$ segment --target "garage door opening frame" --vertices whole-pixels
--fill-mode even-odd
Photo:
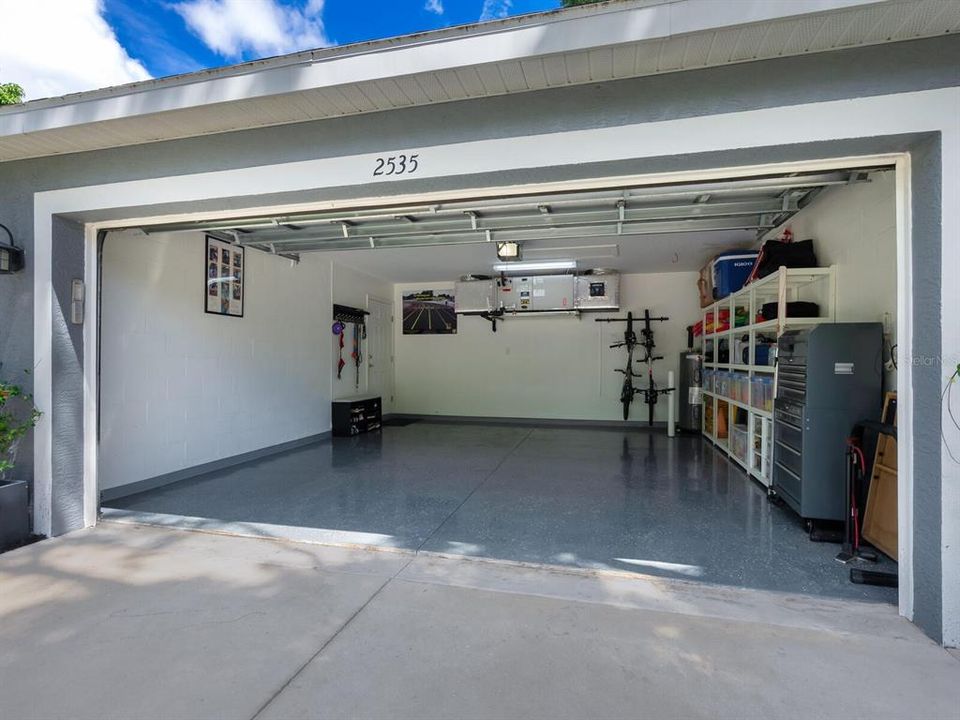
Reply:
[[[902,347],[913,349],[911,158],[907,152],[874,156],[858,156],[678,172],[501,187],[470,186],[470,176],[491,172],[546,167],[545,158],[557,166],[658,157],[673,151],[679,156],[808,142],[824,142],[915,133],[939,133],[942,167],[956,167],[958,134],[954,116],[960,91],[941,90],[706,117],[514,139],[500,139],[422,149],[421,156],[434,162],[428,176],[458,181],[458,189],[431,193],[411,192],[410,199],[433,201],[607,186],[613,182],[638,185],[696,181],[779,172],[839,169],[859,165],[893,164],[897,173],[898,334]],[[239,210],[149,215],[146,204],[187,203],[234,197],[255,197],[266,186],[280,192],[321,191],[317,178],[338,178],[339,184],[362,187],[370,182],[367,171],[377,157],[373,154],[56,190],[35,194],[35,398],[41,408],[53,408],[52,336],[55,304],[52,289],[53,219],[59,216],[83,218],[85,245],[84,272],[88,290],[87,320],[83,329],[83,523],[94,525],[98,512],[96,366],[97,232],[113,228],[240,215]],[[913,441],[912,372],[899,376],[902,480],[900,494],[901,614],[913,618]],[[50,533],[54,488],[52,418],[47,417],[38,426],[35,441],[35,526],[39,532]],[[243,214],[287,213],[307,209],[368,206],[405,201],[403,196],[391,195],[347,200],[245,208]],[[957,208],[944,201],[939,226],[944,237],[958,228]],[[943,172],[942,198],[956,195],[956,179]],[[118,220],[115,210],[141,208]],[[951,581],[944,566],[943,588]]]

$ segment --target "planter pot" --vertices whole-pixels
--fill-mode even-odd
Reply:
[[[24,544],[30,536],[28,505],[28,487],[25,481],[0,481],[0,552]]]

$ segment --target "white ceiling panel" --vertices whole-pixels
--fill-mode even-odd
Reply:
[[[604,81],[613,79],[613,53],[611,48],[606,47],[591,51],[588,55],[589,68],[589,73],[591,81]]]
[[[383,90],[379,82],[375,81],[370,81],[358,85],[373,104],[378,111],[392,108],[392,103]]]
[[[729,61],[738,62],[752,60],[758,57],[759,48],[766,36],[770,32],[770,27],[765,25],[756,25],[742,28],[733,47],[733,49],[729,56]]]
[[[665,72],[673,70],[679,70],[683,68],[687,41],[687,37],[678,37],[663,41],[660,46],[657,67],[657,72]]]
[[[576,52],[565,56],[567,75],[571,84],[582,84],[591,82],[589,52]]]
[[[358,85],[344,85],[339,89],[344,96],[360,113],[373,111],[378,108],[365,93],[362,86]]]
[[[544,64],[539,57],[534,59],[521,61],[520,65],[525,79],[529,87],[533,89],[543,89],[550,85],[547,78]]]
[[[507,89],[502,75],[500,69],[497,65],[487,65],[483,66],[477,66],[475,69],[485,89],[485,94],[492,95],[498,95],[506,93]]]
[[[385,96],[391,108],[397,108],[410,106],[415,104],[413,100],[405,93],[399,82],[400,79],[388,78],[377,80],[375,84]]]
[[[690,35],[685,37],[685,48],[683,58],[683,67],[692,68],[701,67],[707,64],[708,58],[716,37],[715,33],[703,34]]]
[[[331,115],[348,114],[356,114],[359,110],[344,94],[339,88],[328,88],[312,96],[312,107],[305,111],[296,101],[297,95],[284,96],[288,103],[288,117],[306,116],[313,117],[326,117]]]
[[[417,76],[397,78],[396,82],[404,97],[408,99],[410,105],[419,105],[432,104],[443,100],[442,95],[430,96],[424,89]],[[428,86],[438,86],[434,77],[433,82],[428,84]]]
[[[520,62],[512,61],[501,64],[499,69],[505,85],[507,92],[522,92],[530,89],[523,72]]]
[[[645,76],[657,74],[658,70],[660,50],[664,41],[657,41],[636,47],[634,76]]]
[[[897,3],[890,5],[870,6],[863,8],[859,8],[857,12],[844,13],[844,18],[847,22],[847,28],[840,40],[840,46],[848,46],[856,43],[858,38],[868,43],[874,41],[874,31],[889,13],[898,11]]]
[[[613,74],[618,78],[634,77],[636,70],[636,46],[632,45],[623,45],[613,48]],[[557,82],[553,82],[554,85],[561,84]],[[543,61],[548,64],[548,59]]]
[[[454,71],[443,71],[434,74],[420,77],[419,82],[425,93],[430,97],[435,98],[435,102],[441,102],[456,99],[462,99],[468,96]]]

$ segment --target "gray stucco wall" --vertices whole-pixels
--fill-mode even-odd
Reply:
[[[942,578],[941,525],[942,510],[941,421],[942,344],[941,325],[929,320],[941,316],[942,253],[941,226],[941,198],[942,178],[940,141],[935,137],[913,146],[911,161],[914,168],[912,191],[913,266],[914,270],[913,299],[914,347],[910,355],[912,362],[913,396],[915,424],[914,443],[914,575],[918,580],[915,585],[914,604],[916,617],[922,619],[921,625],[932,637],[939,638],[942,632],[942,585],[927,582],[928,578]]]
[[[935,39],[540,92],[299,124],[277,129],[263,129],[43,159],[0,164],[0,218],[27,249],[28,272],[0,279],[0,372],[5,378],[33,365],[32,268],[33,192],[51,189],[429,145],[635,123],[960,85],[960,37],[948,36]],[[916,154],[913,166],[915,187],[927,191],[923,198],[915,190],[914,231],[918,246],[917,268],[939,267],[940,233],[929,221],[939,211],[939,147],[936,138],[910,136],[704,155],[661,158],[558,169],[549,168],[469,178],[472,186],[683,169],[912,149]],[[76,493],[83,452],[77,445],[82,419],[75,380],[82,367],[82,345],[74,329],[55,324],[57,388],[54,460],[57,490],[72,489],[53,513],[57,532],[78,526],[82,498]],[[925,485],[917,500],[917,622],[935,637],[939,635],[940,559],[939,529],[927,519],[940,516],[939,452],[917,446],[917,476]],[[82,277],[82,240],[77,248],[77,225],[57,225],[55,288],[59,300],[71,277]],[[411,181],[329,191],[327,198],[449,189],[452,180]],[[939,423],[939,393],[932,380],[917,371],[916,408],[930,439],[939,436],[930,423]],[[917,304],[917,352],[939,354],[939,315],[931,304]],[[923,301],[939,306],[939,281],[922,284]],[[26,447],[17,474],[29,477],[32,456]],[[220,210],[249,203],[239,198],[206,204]]]
[[[83,326],[71,323],[72,307],[72,281],[84,278],[84,229],[82,225],[59,217],[53,220],[53,273],[54,313],[52,347],[53,351],[52,366],[54,407],[50,409],[53,423],[53,474],[60,497],[70,498],[70,502],[57,502],[53,504],[52,529],[55,536],[83,526],[83,443],[77,443],[77,438],[83,436]]]
[[[27,248],[27,271],[12,275],[0,276],[0,379],[18,384],[32,392],[33,344],[33,285],[30,271],[31,265],[33,209],[32,199],[26,194],[22,178],[18,177],[15,170],[8,170],[6,165],[0,163],[0,222],[9,227],[15,238],[16,243]],[[28,435],[23,439],[18,450],[17,465],[8,475],[15,480],[29,480],[31,476],[33,451],[32,436]]]

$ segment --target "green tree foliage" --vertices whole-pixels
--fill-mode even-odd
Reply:
[[[22,87],[15,83],[0,83],[0,105],[8,105],[22,103],[24,96],[24,91]]]
[[[23,391],[21,387],[0,381],[0,476],[5,471],[13,467],[13,456],[17,446],[24,435],[35,426],[41,415],[39,411],[32,405],[32,398]]]

